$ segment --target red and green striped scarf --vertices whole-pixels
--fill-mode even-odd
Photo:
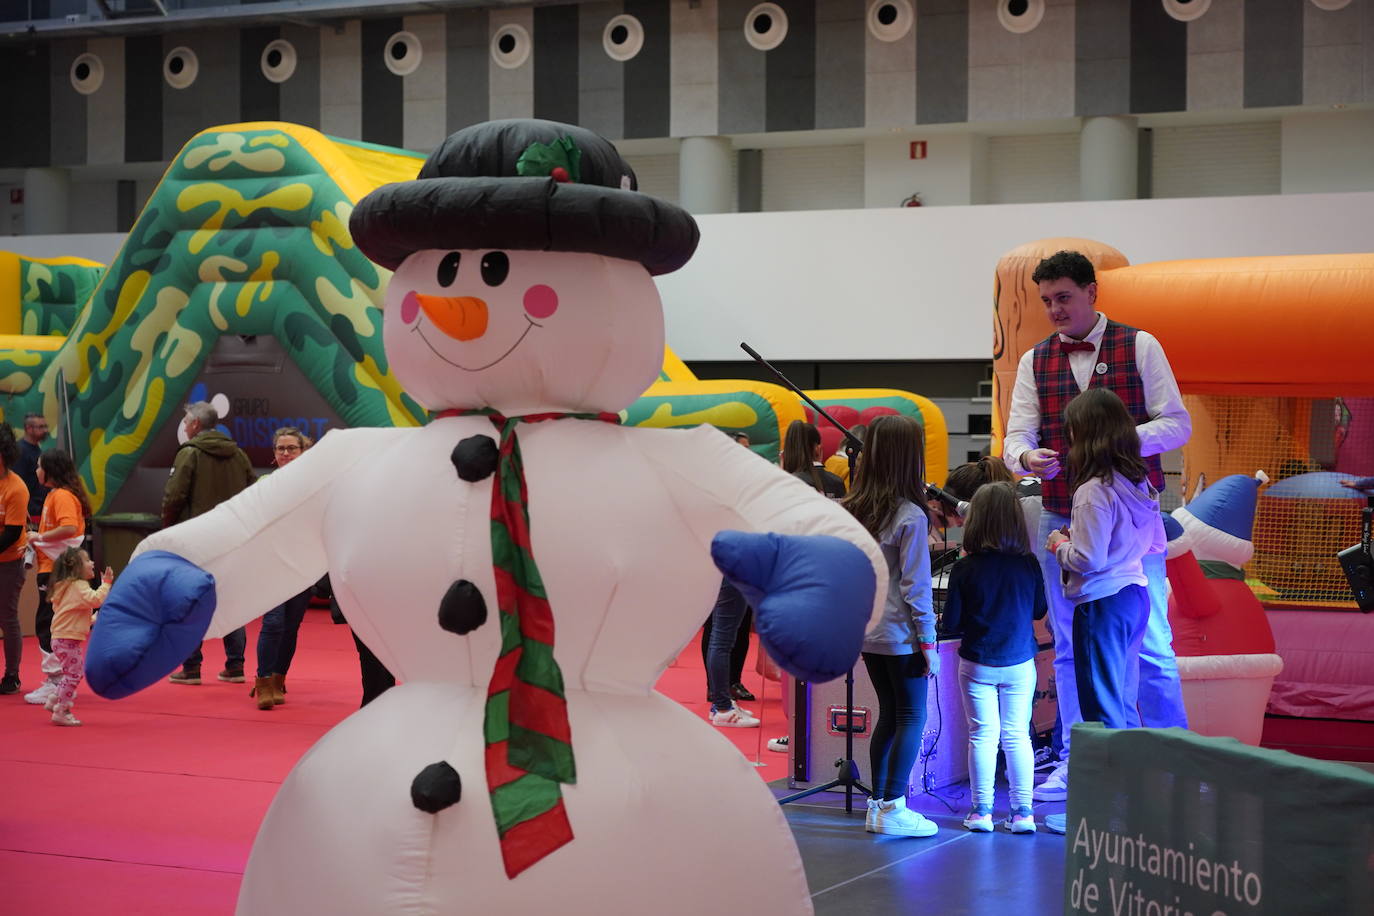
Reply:
[[[518,424],[558,419],[592,419],[619,424],[617,414],[547,413],[508,418],[488,408],[445,412],[441,415],[487,415],[499,431],[499,459],[492,489],[491,540],[501,634],[501,650],[488,689],[484,726],[486,775],[506,872],[510,879],[574,838],[563,802],[560,784],[574,784],[576,775],[563,678],[554,656],[554,620],[531,546],[527,489],[516,431]]]

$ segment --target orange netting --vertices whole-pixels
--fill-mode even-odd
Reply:
[[[1374,476],[1374,398],[1328,398],[1324,399],[1204,395],[1184,395],[1193,423],[1193,435],[1183,450],[1183,492],[1190,498],[1200,483],[1209,483],[1231,474],[1253,475],[1258,469],[1266,472],[1271,481],[1260,490],[1253,537],[1256,552],[1245,570],[1248,583],[1265,604],[1294,607],[1355,608],[1349,586],[1335,555],[1359,540],[1363,494],[1338,486],[1338,480]]]

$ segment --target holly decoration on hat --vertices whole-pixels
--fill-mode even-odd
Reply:
[[[524,150],[517,160],[516,169],[518,175],[528,177],[553,177],[557,182],[580,182],[580,167],[581,151],[570,137],[564,136],[549,144],[533,143]]]

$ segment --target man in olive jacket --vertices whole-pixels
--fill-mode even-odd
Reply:
[[[246,455],[228,435],[215,428],[219,418],[214,406],[202,401],[187,405],[184,424],[188,439],[179,448],[170,477],[165,487],[161,513],[164,527],[204,514],[249,486],[254,479],[251,463]],[[246,631],[240,628],[223,637],[226,659],[225,669],[217,676],[219,680],[232,683],[244,683]],[[169,679],[173,684],[200,685],[202,654],[199,648]]]

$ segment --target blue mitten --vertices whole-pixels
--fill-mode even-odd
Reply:
[[[781,667],[796,678],[810,682],[825,682],[851,670],[860,652],[877,585],[870,560],[857,546],[836,537],[823,535],[802,536],[721,531],[713,539],[711,553],[716,566],[739,588],[754,609],[755,624],[762,646]]]
[[[162,679],[186,660],[202,642],[216,607],[214,576],[179,555],[164,551],[149,551],[135,558],[120,576],[102,606],[90,635],[86,660],[86,678],[96,694],[109,699],[121,699]]]

